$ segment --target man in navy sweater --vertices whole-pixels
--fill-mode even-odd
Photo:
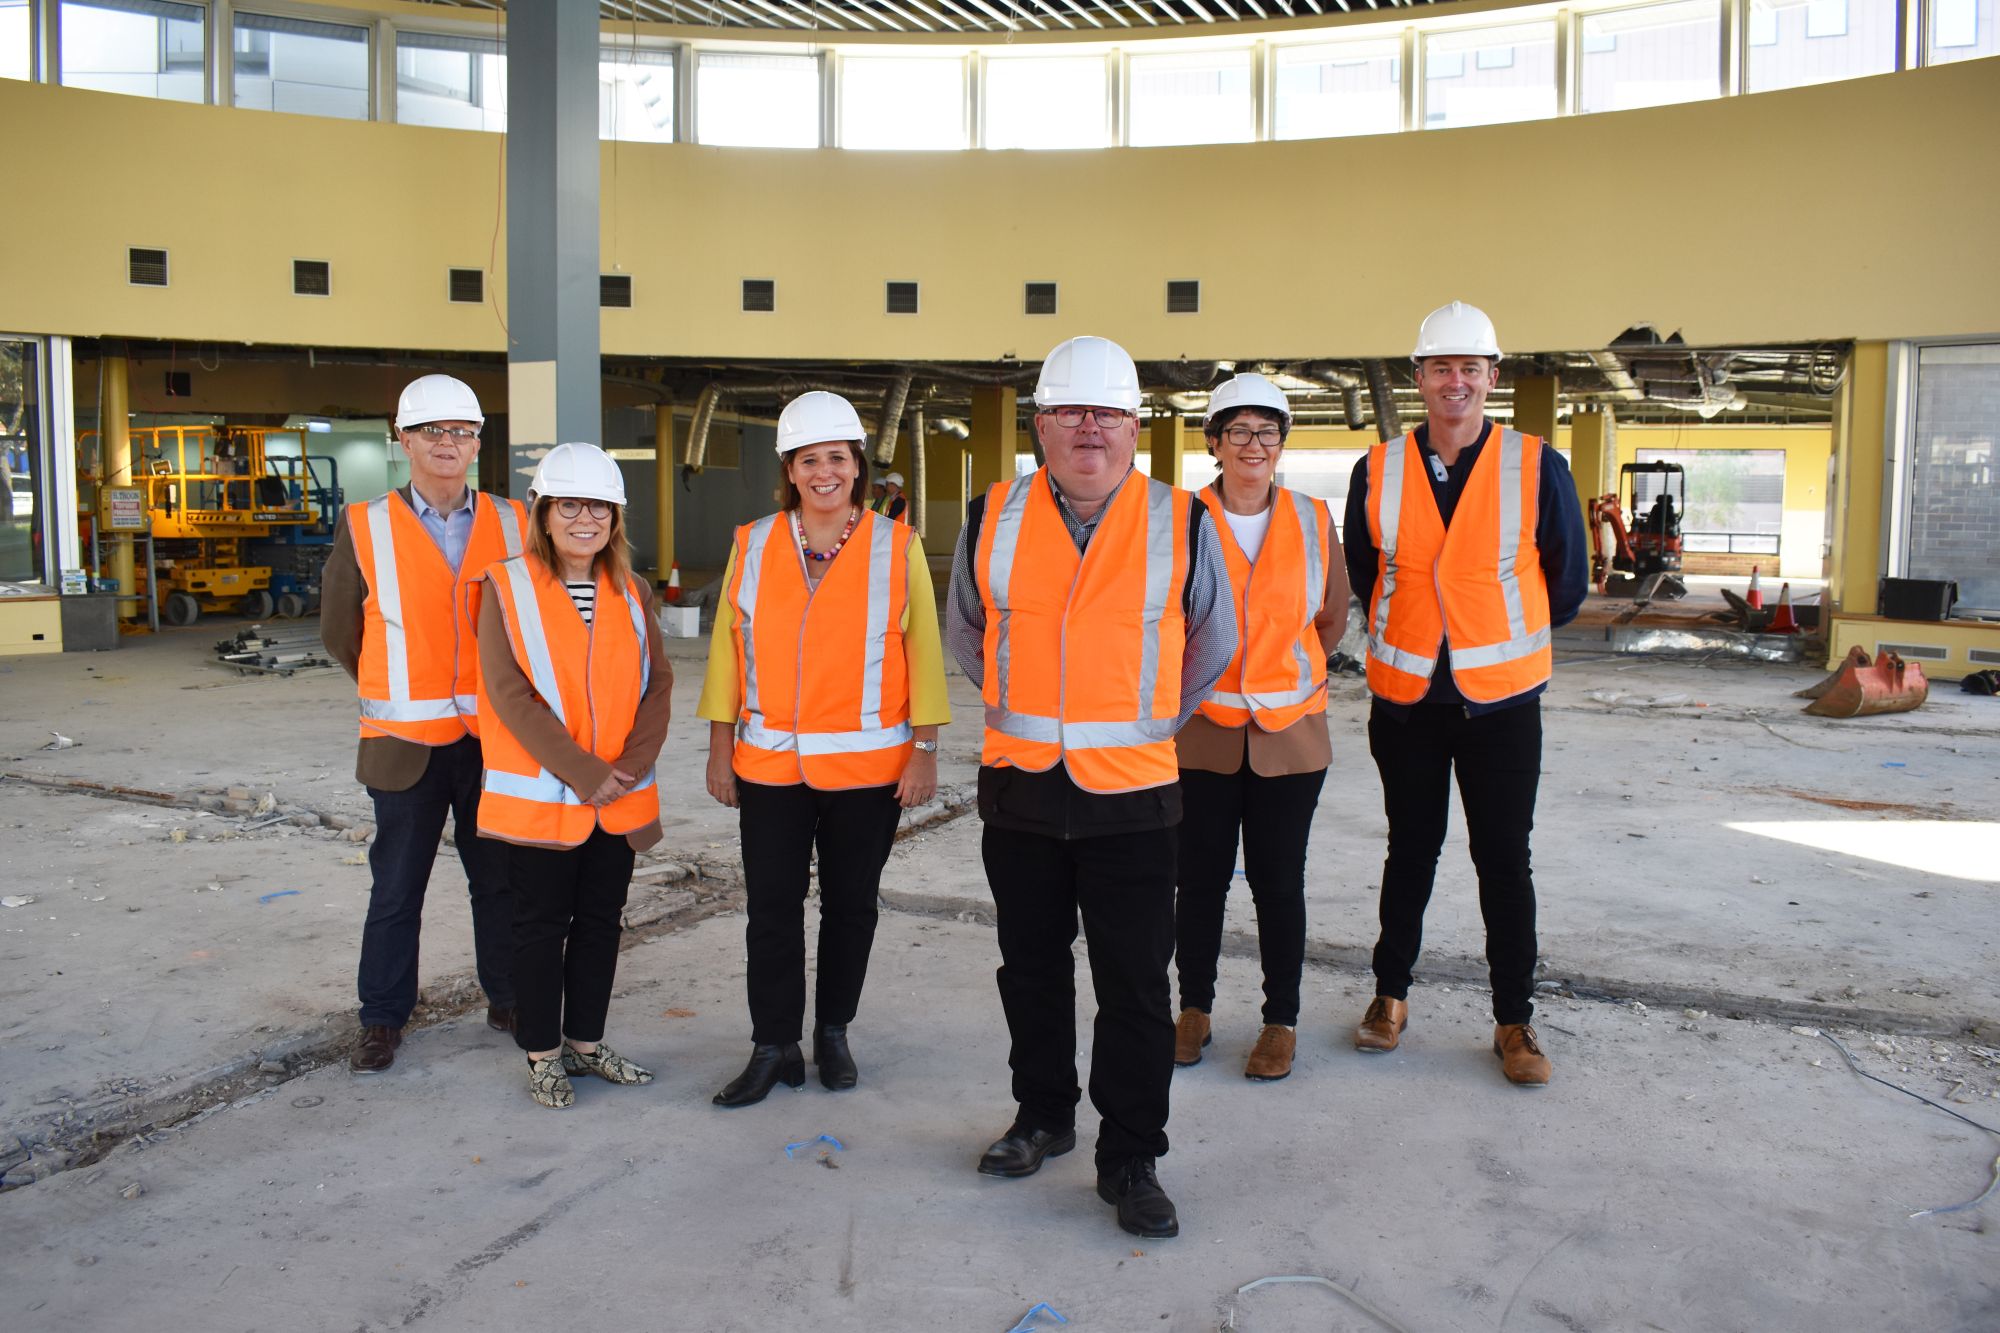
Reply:
[[[1499,349],[1491,321],[1477,309],[1455,301],[1425,319],[1413,358],[1428,419],[1405,439],[1380,444],[1356,466],[1347,502],[1344,544],[1351,585],[1369,610],[1370,747],[1381,777],[1390,834],[1380,893],[1381,932],[1372,957],[1377,993],[1356,1032],[1357,1049],[1379,1052],[1395,1049],[1407,1024],[1407,998],[1446,826],[1454,774],[1465,812],[1485,928],[1496,1026],[1493,1047],[1510,1082],[1545,1086],[1551,1069],[1530,1021],[1538,940],[1529,847],[1541,757],[1540,699],[1552,668],[1551,631],[1574,618],[1585,596],[1587,567],[1581,510],[1567,465],[1551,444],[1502,427],[1484,417],[1485,400],[1498,381]]]

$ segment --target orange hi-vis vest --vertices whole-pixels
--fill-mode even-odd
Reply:
[[[973,568],[985,611],[985,725],[982,764],[1045,772],[1060,760],[1079,787],[1105,795],[1171,784],[1179,778],[1174,742],[1181,706],[1181,677],[1186,631],[1183,597],[1190,565],[1188,532],[1192,494],[1132,472],[1109,500],[1084,553],[1077,550],[1043,470],[990,487]]]
[[[1535,538],[1542,441],[1495,425],[1475,462],[1447,530],[1437,507],[1414,431],[1404,441],[1376,444],[1369,454],[1367,513],[1370,534],[1381,556],[1372,602],[1366,678],[1373,693],[1391,703],[1414,704],[1425,696],[1441,644],[1448,643],[1453,678],[1465,699],[1492,704],[1526,692],[1550,680],[1552,659],[1548,588]]]
[[[1314,624],[1324,605],[1328,563],[1332,551],[1330,514],[1322,501],[1289,489],[1273,488],[1270,521],[1259,556],[1253,564],[1234,538],[1218,491],[1209,488],[1200,495],[1212,514],[1235,595],[1240,634],[1236,653],[1199,712],[1218,725],[1239,729],[1254,721],[1265,732],[1281,731],[1307,715],[1326,711],[1326,654]]]
[[[473,526],[457,573],[399,490],[373,500],[348,506],[347,520],[357,562],[367,588],[358,674],[361,737],[389,736],[428,746],[449,745],[469,733],[478,736],[476,613],[466,594],[493,562],[521,554],[527,515],[521,503],[475,492]]]
[[[580,747],[610,763],[622,754],[651,677],[644,595],[634,580],[621,592],[599,568],[593,622],[585,624],[564,584],[532,555],[505,560],[489,568],[486,579],[502,613],[510,647],[539,698]],[[484,776],[478,814],[478,831],[510,842],[557,847],[580,846],[600,824],[609,834],[625,834],[647,826],[660,816],[654,770],[647,771],[627,794],[599,808],[541,765],[507,729],[493,709],[482,678],[478,691]]]
[[[773,514],[737,529],[731,597],[740,700],[732,767],[744,780],[771,785],[806,784],[818,790],[836,790],[888,785],[899,781],[913,751],[908,672],[904,644],[911,527],[866,510],[815,588],[810,585],[789,514]]]

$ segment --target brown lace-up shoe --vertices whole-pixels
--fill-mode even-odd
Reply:
[[[1246,1078],[1261,1081],[1274,1081],[1283,1079],[1291,1073],[1296,1046],[1296,1035],[1294,1029],[1282,1025],[1265,1024],[1244,1069]]]
[[[1495,1026],[1493,1052],[1502,1059],[1504,1076],[1515,1085],[1535,1087],[1548,1085],[1551,1073],[1551,1063],[1539,1047],[1537,1035],[1530,1024],[1506,1024]]]
[[[1388,1052],[1398,1048],[1401,1034],[1408,1025],[1407,1002],[1377,995],[1365,1012],[1363,1020],[1356,1030],[1355,1045],[1357,1049],[1366,1052]]]
[[[1176,1026],[1174,1056],[1174,1063],[1182,1068],[1199,1064],[1203,1058],[1202,1051],[1212,1040],[1209,1014],[1190,1008],[1182,1010]]]
[[[402,1029],[381,1025],[370,1025],[363,1027],[361,1036],[350,1056],[349,1064],[352,1072],[366,1074],[382,1072],[393,1065],[396,1051],[402,1041]]]

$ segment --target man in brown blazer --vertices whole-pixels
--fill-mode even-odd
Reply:
[[[487,1023],[499,1032],[512,1030],[514,1002],[511,968],[513,913],[503,845],[475,836],[483,765],[476,722],[477,648],[468,591],[490,563],[520,553],[526,520],[520,503],[471,491],[466,484],[484,417],[470,387],[447,375],[426,375],[406,386],[399,401],[395,433],[411,465],[411,483],[372,501],[350,505],[340,518],[322,581],[322,638],[329,652],[357,682],[361,718],[356,774],[375,802],[376,832],[369,854],[372,883],[358,970],[361,1036],[349,1064],[359,1074],[389,1069],[417,999],[419,938],[424,897],[447,815],[454,821],[456,848],[468,881],[478,978],[488,1000]]]

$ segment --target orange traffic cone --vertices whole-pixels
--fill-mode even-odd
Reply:
[[[1752,575],[1745,599],[1746,604],[1753,609],[1763,609],[1764,601],[1761,586],[1759,566],[1753,566]]]
[[[1799,632],[1799,627],[1794,617],[1789,591],[1789,583],[1785,582],[1781,586],[1779,603],[1765,632],[1775,634],[1791,634]]]
[[[682,595],[680,571],[677,560],[672,565],[666,587],[663,593],[663,600],[669,604],[679,604]]]

